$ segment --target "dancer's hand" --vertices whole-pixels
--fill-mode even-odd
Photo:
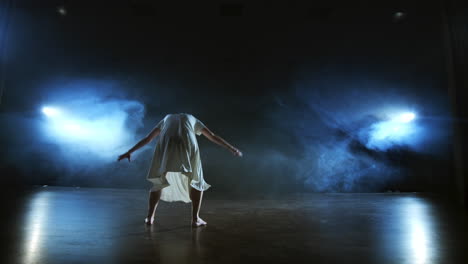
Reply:
[[[229,150],[233,153],[233,155],[240,157],[242,157],[242,155],[243,155],[241,151],[236,148],[233,147],[233,148]]]
[[[118,161],[122,160],[123,159],[127,158],[130,163],[131,159],[131,154],[128,152],[127,152],[123,154],[118,157]]]

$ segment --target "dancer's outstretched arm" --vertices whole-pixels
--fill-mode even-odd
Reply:
[[[156,137],[160,134],[160,129],[159,127],[155,127],[147,136],[138,142],[138,143],[125,153],[121,155],[118,157],[118,161],[123,160],[121,159],[127,158],[130,162],[131,154],[132,153],[138,149],[149,143]]]
[[[214,143],[226,148],[236,156],[242,157],[242,152],[230,144],[222,138],[218,136],[208,129],[208,128],[204,127],[201,132],[204,136]]]

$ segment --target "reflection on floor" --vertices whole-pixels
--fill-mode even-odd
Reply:
[[[412,263],[468,263],[467,222],[464,213],[458,208],[434,196],[418,194],[322,194],[298,195],[276,200],[267,199],[247,200],[222,200],[210,198],[209,192],[205,197],[201,215],[209,224],[206,228],[190,228],[190,204],[178,203],[161,203],[158,209],[157,224],[148,228],[143,222],[146,208],[147,191],[140,190],[52,188],[35,188],[13,201],[8,219],[4,225],[7,237],[2,256],[8,258],[5,263],[214,263]]]

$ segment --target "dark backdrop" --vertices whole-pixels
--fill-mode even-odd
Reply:
[[[452,118],[448,96],[441,8],[438,1],[426,2],[424,7],[398,4],[389,1],[377,7],[353,5],[319,6],[309,1],[290,1],[279,3],[264,1],[227,2],[167,1],[125,1],[92,3],[83,1],[14,1],[13,5],[3,5],[2,12],[10,14],[8,30],[1,33],[5,44],[2,59],[5,86],[1,107],[1,157],[2,175],[9,183],[139,188],[149,186],[145,179],[152,152],[151,147],[140,150],[131,164],[115,162],[117,155],[134,144],[169,112],[189,112],[204,122],[208,127],[245,152],[241,159],[199,137],[205,176],[215,192],[234,193],[321,192],[418,191],[448,191],[453,189],[452,156],[452,127],[458,120]],[[124,136],[115,136],[115,144],[111,144],[112,127],[90,141],[77,131],[68,131],[65,141],[47,131],[48,121],[40,109],[50,104],[69,109],[98,126],[102,116],[122,120]],[[417,113],[417,127],[411,137],[371,145],[371,130],[394,113],[411,110]],[[60,14],[62,5],[67,14]],[[73,141],[74,133],[80,140]]]

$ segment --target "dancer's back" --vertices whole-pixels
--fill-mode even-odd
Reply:
[[[200,135],[204,125],[192,115],[183,113],[177,114],[168,114],[161,122],[160,127],[162,136],[175,137],[179,137],[179,138],[183,137],[188,134],[195,134]]]

